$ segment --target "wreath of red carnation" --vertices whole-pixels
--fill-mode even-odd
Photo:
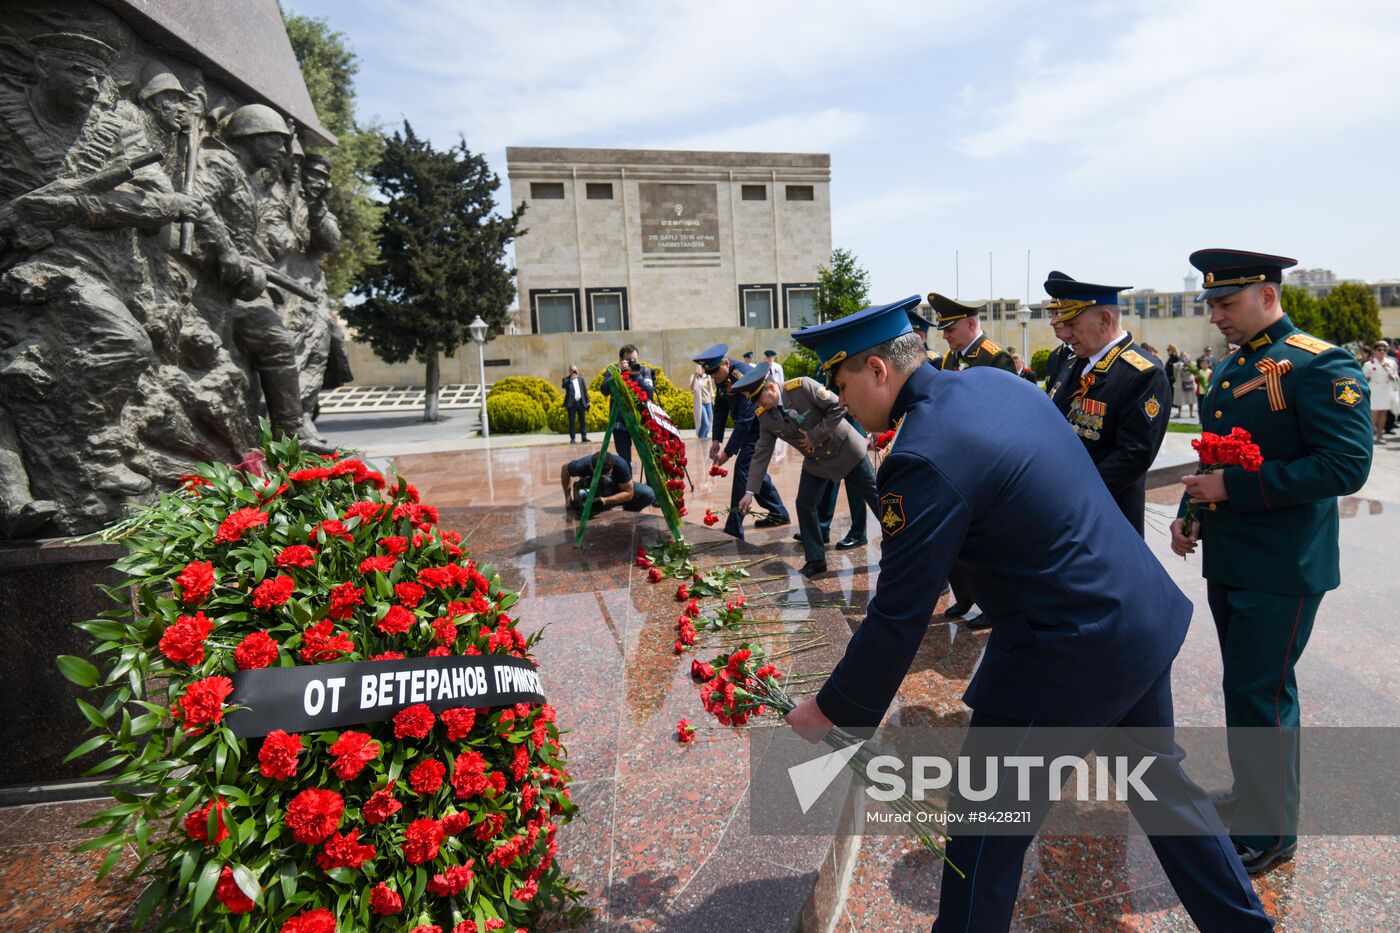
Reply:
[[[303,456],[294,442],[268,442],[261,476],[212,465],[187,478],[183,489],[107,532],[129,550],[116,566],[126,579],[110,592],[122,606],[79,626],[93,638],[92,661],[67,655],[58,661],[65,677],[102,693],[94,702],[78,701],[93,731],[72,755],[107,752],[92,772],[112,774],[113,805],[94,819],[99,835],[82,848],[109,852],[100,870],[104,876],[131,845],[148,885],[137,907],[136,926],[155,916],[160,930],[318,931],[400,929],[415,924],[455,931],[526,928],[546,910],[580,898],[556,863],[557,829],[575,813],[555,713],[547,703],[433,712],[425,705],[407,707],[388,721],[297,735],[278,730],[261,739],[238,739],[225,724],[233,673],[245,669],[452,654],[529,656],[538,634],[526,638],[510,613],[518,595],[503,589],[494,568],[473,562],[458,533],[439,527],[439,513],[407,482],[375,471],[358,458]]]

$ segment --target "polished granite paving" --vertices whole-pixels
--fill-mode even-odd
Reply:
[[[747,743],[744,734],[703,725],[694,743],[681,746],[672,734],[679,717],[703,720],[686,657],[674,656],[675,586],[649,584],[630,560],[634,549],[662,535],[660,516],[612,512],[594,519],[581,551],[572,547],[574,524],[562,507],[558,465],[592,448],[559,445],[422,454],[398,458],[398,466],[468,539],[477,559],[498,565],[507,584],[522,591],[519,614],[526,631],[548,626],[538,649],[545,686],[564,726],[580,816],[561,832],[562,860],[588,894],[589,930],[785,931],[806,911],[809,929],[871,931],[927,929],[937,912],[938,865],[904,837],[866,837],[848,863],[833,855],[830,838],[751,837],[748,832]],[[1395,574],[1400,535],[1396,504],[1349,499],[1343,507],[1344,588],[1327,596],[1298,672],[1307,724],[1395,725],[1400,722],[1400,662],[1391,631],[1400,584]],[[1015,926],[1025,930],[1192,930],[1145,839],[1059,837],[1035,842],[1027,856]],[[80,803],[0,809],[0,930],[98,931],[123,928],[136,889],[119,881],[92,882],[97,859],[68,851],[85,833],[73,826],[100,805]],[[1368,930],[1400,927],[1400,854],[1392,837],[1305,838],[1296,858],[1255,883],[1281,930]],[[698,524],[686,526],[689,540],[715,543],[699,560],[750,559],[755,578],[781,577],[749,590],[797,589],[790,597],[864,605],[877,572],[878,528],[868,547],[827,554],[833,572],[812,583],[794,573],[803,560],[791,527],[752,532],[742,545]],[[960,696],[981,655],[986,634],[939,622],[932,627],[891,713],[904,723],[961,722],[967,717]],[[1222,724],[1219,658],[1197,563],[1169,554],[1163,515],[1147,533],[1152,545],[1199,611],[1173,672],[1177,717],[1182,725]],[[807,617],[830,644],[788,662],[794,671],[830,669],[860,615],[859,609],[787,609],[786,618]],[[699,487],[689,495],[691,517],[728,505],[728,483],[691,466]],[[793,496],[801,462],[788,455],[773,468],[780,489]],[[848,519],[843,501],[832,534],[842,536]],[[1170,510],[1173,491],[1158,490],[1151,497]]]

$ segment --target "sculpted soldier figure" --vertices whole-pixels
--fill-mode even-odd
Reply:
[[[224,295],[211,296],[205,288],[196,299],[217,332],[231,336],[234,343],[251,357],[257,371],[274,431],[299,437],[309,449],[326,449],[304,426],[294,339],[267,294],[269,278],[288,290],[296,284],[271,267],[278,255],[269,244],[275,237],[269,217],[276,205],[269,206],[269,189],[281,171],[291,133],[281,115],[267,105],[249,104],[232,111],[222,127],[222,143],[212,142],[201,150],[196,192],[212,209],[217,222],[200,230],[203,251],[216,265],[219,278],[237,299],[230,305]]]
[[[142,286],[134,228],[153,229],[196,212],[192,199],[172,192],[133,105],[120,99],[107,70],[118,50],[104,41],[75,31],[32,36],[33,74],[0,79],[0,156],[7,168],[0,178],[0,416],[0,538],[38,533],[51,521],[58,531],[77,531],[113,514],[121,503],[152,488],[150,480],[131,468],[136,446],[121,424],[122,411],[151,359],[151,341],[124,299]]]

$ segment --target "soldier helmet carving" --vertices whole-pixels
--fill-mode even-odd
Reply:
[[[144,70],[142,75],[144,83],[137,95],[139,101],[144,102],[160,93],[173,92],[184,95],[185,90],[179,78],[173,73],[169,67],[158,61],[152,60]]]
[[[293,136],[286,121],[276,110],[264,104],[248,104],[234,110],[223,125],[222,134],[225,139],[233,139],[269,133],[273,133],[286,137]]]

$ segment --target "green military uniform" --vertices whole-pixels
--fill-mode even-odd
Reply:
[[[1015,372],[1014,363],[1009,352],[982,333],[966,348],[961,353],[949,349],[943,356],[941,368],[946,371],[960,370],[976,366],[990,366],[1010,372]]]
[[[1256,473],[1234,466],[1222,468],[1227,500],[1198,507],[1208,599],[1222,649],[1227,726],[1296,729],[1301,720],[1294,667],[1307,642],[1323,593],[1340,585],[1337,497],[1355,492],[1366,481],[1373,453],[1366,380],[1352,354],[1298,330],[1286,314],[1217,364],[1200,408],[1203,430],[1223,435],[1238,427],[1247,430],[1262,452],[1263,464]],[[1237,844],[1257,851],[1288,850],[1295,844],[1299,762],[1296,732],[1281,731],[1277,749],[1266,755],[1239,752],[1245,733],[1232,735],[1231,756],[1238,802],[1231,832]],[[1278,282],[1290,259],[1216,250],[1193,254],[1192,263],[1206,273],[1204,299],[1217,298],[1257,282]]]

